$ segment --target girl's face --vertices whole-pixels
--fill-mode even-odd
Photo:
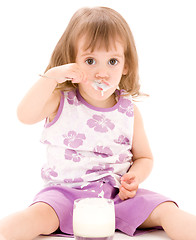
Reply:
[[[113,107],[109,105],[114,105],[114,92],[118,86],[121,79],[122,75],[127,73],[127,68],[126,70],[125,63],[124,48],[120,41],[115,41],[115,44],[112,44],[108,51],[106,50],[104,46],[99,47],[94,49],[93,53],[89,50],[84,50],[84,47],[86,40],[84,36],[78,43],[77,47],[78,51],[76,57],[76,62],[79,66],[82,71],[86,74],[88,82],[86,83],[79,83],[79,89],[80,93],[85,100],[89,103],[95,106],[102,107]],[[110,86],[104,93],[100,90],[96,90],[93,86],[94,81],[98,82],[105,83]]]

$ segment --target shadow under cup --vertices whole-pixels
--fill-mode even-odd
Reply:
[[[73,228],[74,236],[76,240],[112,240],[114,235],[115,229],[115,213],[114,204],[113,200],[102,198],[82,198],[74,201],[73,218]]]

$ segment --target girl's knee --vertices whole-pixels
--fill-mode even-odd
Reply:
[[[177,209],[177,205],[173,202],[167,201],[169,202],[164,202],[158,205],[151,213],[145,221],[141,224],[140,228],[149,228],[153,227],[162,226],[162,218],[166,212],[167,212],[173,209]]]
[[[177,210],[178,208],[178,207],[174,202],[170,201],[165,201],[167,202],[164,202],[160,204],[154,209],[152,213],[158,217],[161,217],[162,215],[164,216],[166,212],[169,212],[173,210]]]
[[[43,203],[35,203],[26,209],[6,217],[0,221],[0,240],[4,240],[17,239],[21,240],[24,239],[32,239],[41,234],[50,234],[57,230],[59,226],[59,220],[53,208],[48,205],[49,204]]]
[[[39,202],[32,205],[28,208],[26,209],[27,213],[32,215],[33,219],[34,217],[40,222],[40,226],[42,226],[42,230],[41,228],[42,234],[50,234],[57,230],[59,226],[59,219],[55,211],[51,206],[46,203],[42,202]]]

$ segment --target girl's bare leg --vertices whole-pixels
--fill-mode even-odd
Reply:
[[[41,203],[36,203],[25,210],[14,214],[5,218],[4,219],[0,221],[0,240],[29,240],[33,239],[39,235],[42,234],[49,234],[55,231],[59,226],[59,220],[55,212],[52,207],[45,203],[39,202]]]
[[[156,207],[145,222],[139,227],[144,228],[145,228],[157,226],[162,226],[165,231],[172,240],[195,240],[196,238],[196,216],[195,216],[183,211],[177,207],[174,203],[170,202],[165,202]]]

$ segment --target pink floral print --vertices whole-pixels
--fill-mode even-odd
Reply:
[[[81,104],[80,103],[78,100],[74,91],[70,91],[69,93],[68,91],[67,100],[69,104],[77,106]]]
[[[130,143],[129,139],[126,137],[122,135],[120,135],[117,140],[116,138],[114,141],[115,143],[129,145]]]
[[[69,131],[67,135],[64,135],[62,136],[66,139],[64,139],[64,143],[65,145],[73,148],[77,148],[82,145],[83,145],[83,140],[85,140],[86,139],[85,134],[78,133],[78,134],[74,131]]]
[[[133,105],[131,101],[127,99],[122,99],[118,107],[118,111],[125,114],[129,117],[133,117],[134,113],[133,109]]]
[[[109,172],[113,172],[114,170],[115,169],[111,167],[110,164],[101,165],[101,164],[97,166],[95,166],[91,169],[87,170],[86,174],[90,174],[95,172],[99,174],[99,175]]]
[[[55,170],[54,172],[55,168],[55,167],[51,168],[45,169],[43,167],[41,170],[41,175],[43,179],[48,181],[51,180],[53,180],[51,179],[58,176],[58,174]]]
[[[83,179],[81,178],[73,178],[75,179],[70,178],[68,179],[64,179],[64,182],[67,183],[77,183],[75,182],[79,183],[77,182],[83,182]]]
[[[106,164],[104,165],[94,166],[92,169],[87,171],[86,174],[90,174],[95,172],[100,175],[111,172],[112,174],[114,170],[114,168],[109,165],[111,164]],[[107,176],[101,179],[104,183],[105,182],[109,183],[114,186],[116,185],[115,179],[110,175],[111,176]]]
[[[46,140],[42,143],[47,144],[52,144],[47,140]]]
[[[113,154],[110,148],[108,147],[101,146],[97,146],[94,150],[94,154],[98,156],[100,155],[102,158],[105,158],[109,156],[112,156]]]
[[[66,149],[65,152],[65,156],[64,154],[65,158],[65,159],[74,161],[75,162],[79,162],[81,160],[80,156],[81,158],[81,154],[77,153],[77,151],[69,149]]]
[[[109,131],[110,130],[108,129],[113,130],[115,126],[111,121],[112,120],[108,119],[102,114],[103,115],[93,115],[92,118],[87,121],[87,125],[91,128],[94,128],[94,131],[100,132],[104,133]]]
[[[132,118],[134,114],[132,101],[130,97],[119,95],[119,101],[111,111],[104,109],[104,111],[100,111],[86,103],[76,90],[68,92],[64,92],[64,100],[61,105],[61,110],[59,113],[58,120],[51,127],[45,128],[42,137],[42,143],[47,144],[47,150],[48,162],[43,168],[41,173],[44,181],[48,185],[52,184],[72,187],[78,189],[81,187],[81,189],[92,191],[95,196],[104,196],[105,187],[104,183],[108,183],[115,187],[119,187],[119,182],[121,175],[129,169],[132,163],[132,154],[131,152],[133,123]],[[94,191],[94,183],[99,185]],[[82,129],[81,122],[85,124]]]
[[[122,163],[126,161],[127,161],[128,155],[126,154],[121,154],[120,153],[119,158],[116,162],[117,163]]]

